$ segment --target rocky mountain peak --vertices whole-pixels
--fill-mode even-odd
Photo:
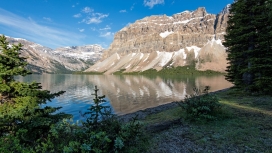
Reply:
[[[186,11],[169,16],[163,15],[155,15],[143,18],[117,32],[114,37],[114,41],[103,55],[102,60],[107,58],[115,52],[119,52],[122,56],[123,55],[129,52],[137,52],[148,53],[156,51],[176,51],[187,46],[192,46],[192,45],[200,47],[204,45],[208,41],[206,40],[211,40],[214,36],[214,23],[216,19],[216,15],[206,13],[206,9],[202,7],[192,12]],[[192,39],[192,41],[187,41],[190,40]]]
[[[54,50],[36,43],[29,41],[25,39],[18,38],[14,38],[6,36],[7,40],[10,44],[16,44],[21,43],[23,46],[22,56],[27,57],[27,62],[29,63],[28,68],[34,72],[41,73],[46,72],[48,73],[63,72],[80,71],[87,68],[100,59],[103,51],[103,48],[99,45],[72,46],[70,47],[61,47]]]
[[[125,27],[115,34],[113,42],[108,49],[104,51],[101,60],[87,70],[85,71],[91,71],[106,72],[106,74],[110,74],[116,71],[123,70],[126,72],[142,71],[150,69],[155,69],[159,70],[170,65],[172,67],[189,65],[193,63],[197,62],[197,69],[202,70],[210,69],[217,71],[224,71],[226,67],[226,56],[224,47],[217,42],[223,42],[228,19],[227,11],[223,14],[216,15],[207,13],[205,7],[200,7],[194,11],[184,11],[171,16],[161,15],[155,15],[143,18],[130,25]],[[209,60],[205,59],[208,55]]]
[[[90,45],[78,46],[70,46],[57,48],[55,51],[60,51],[75,52],[98,52],[103,50],[104,48],[102,46],[95,44],[94,45]]]
[[[102,46],[95,44],[93,45],[77,46],[61,47],[54,50],[54,53],[59,55],[68,57],[77,59],[75,58],[81,59],[85,61],[89,61],[87,60],[94,62],[98,61],[101,57],[102,53],[104,49]]]
[[[200,7],[192,13],[193,17],[205,17],[203,16],[207,15],[206,9],[204,7]]]
[[[231,4],[228,4],[227,6],[223,8],[223,10],[219,13],[222,14],[229,14],[229,9],[230,11]]]

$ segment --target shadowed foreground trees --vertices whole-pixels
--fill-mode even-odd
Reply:
[[[272,10],[271,0],[236,0],[231,6],[230,13],[227,30],[225,37],[226,42],[224,44],[227,48],[229,64],[231,65],[227,67],[227,73],[226,79],[235,84],[236,87],[245,89],[246,91],[268,93],[272,90],[272,64],[272,19],[271,8]]]
[[[24,83],[16,81],[14,77],[19,75],[24,76],[32,73],[25,69],[27,63],[25,58],[20,57],[20,53],[22,45],[21,44],[15,45],[10,45],[6,40],[5,36],[1,36],[0,39],[0,136],[3,137],[17,137],[21,144],[28,143],[34,143],[38,139],[42,138],[49,132],[50,126],[56,123],[62,119],[71,116],[63,113],[51,114],[61,108],[47,107],[42,108],[40,104],[44,104],[54,98],[64,93],[64,90],[56,93],[49,93],[51,92],[46,90],[42,90],[40,84],[35,82],[29,83]],[[11,145],[10,148],[14,147],[12,142],[10,142],[8,138],[6,138],[6,145]]]
[[[61,107],[42,107],[42,104],[45,104],[52,99],[64,93],[64,90],[53,94],[46,90],[43,90],[39,83],[34,82],[30,83],[24,83],[16,81],[14,77],[19,75],[24,76],[32,73],[25,69],[27,64],[26,59],[20,56],[22,44],[14,45],[10,45],[6,40],[5,36],[0,36],[0,147],[0,152],[18,152],[22,153],[51,152],[107,152],[143,152],[147,141],[144,137],[141,124],[134,119],[132,122],[126,123],[121,122],[115,115],[111,114],[111,111],[107,111],[105,106],[101,106],[100,103],[104,102],[104,96],[98,96],[96,87],[93,101],[95,105],[91,106],[89,112],[83,113],[87,120],[77,124],[64,119],[71,118],[72,115],[56,112]]]

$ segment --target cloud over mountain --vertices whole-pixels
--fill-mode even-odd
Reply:
[[[45,25],[38,23],[30,17],[26,18],[17,15],[5,10],[0,8],[0,24],[9,28],[7,28],[9,32],[15,33],[20,37],[25,38],[31,41],[34,41],[41,44],[52,47],[53,48],[61,46],[66,46],[76,43],[74,42],[79,43],[81,39],[85,37],[83,35],[68,31],[55,27],[49,27]],[[52,19],[50,18],[43,18],[46,20]]]

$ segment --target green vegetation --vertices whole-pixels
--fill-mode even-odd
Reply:
[[[192,95],[187,95],[184,100],[183,100],[179,103],[178,103],[181,108],[186,111],[186,117],[191,120],[197,120],[201,121],[210,120],[214,120],[216,119],[218,114],[221,113],[221,106],[218,101],[218,98],[213,94],[209,94],[208,91],[211,88],[207,86],[206,86],[203,92],[204,94],[205,95],[201,95],[201,93],[200,89],[194,88],[194,92],[196,92]]]
[[[147,116],[143,123],[148,126],[153,125],[158,125],[165,122],[180,119],[180,124],[176,125],[171,125],[169,129],[164,132],[154,133],[150,133],[150,135],[153,139],[150,148],[153,152],[158,152],[163,148],[158,148],[158,144],[163,144],[165,140],[169,141],[169,144],[174,143],[177,139],[181,141],[191,142],[195,146],[188,146],[188,150],[193,149],[189,147],[196,147],[200,150],[197,152],[223,152],[227,151],[246,152],[270,152],[272,149],[272,133],[271,129],[272,127],[271,123],[272,119],[272,96],[250,96],[245,93],[235,89],[231,89],[223,92],[216,93],[217,96],[222,109],[216,120],[205,122],[197,120],[195,123],[190,120],[186,120],[188,114],[179,107],[174,108]]]
[[[37,143],[33,150],[30,146],[30,148],[25,148],[30,152],[97,152],[101,153],[116,152],[141,152],[146,150],[147,144],[147,140],[145,136],[142,131],[143,130],[141,124],[137,122],[135,118],[131,122],[127,123],[123,123],[114,115],[113,115],[108,107],[100,105],[104,100],[105,96],[98,96],[97,92],[98,90],[95,86],[94,100],[93,98],[95,104],[90,107],[89,111],[82,114],[87,120],[75,123],[71,122],[73,121],[64,120],[52,126],[47,136],[46,141],[41,143]]]
[[[44,136],[47,135],[50,129],[50,126],[56,123],[64,118],[70,117],[71,116],[63,113],[59,113],[51,114],[53,113],[60,109],[60,108],[49,107],[49,106],[42,108],[41,105],[60,95],[64,93],[64,90],[56,93],[49,93],[51,92],[46,90],[42,90],[40,84],[35,82],[29,83],[22,83],[14,80],[14,76],[19,75],[25,76],[31,73],[25,69],[27,63],[24,58],[19,56],[21,49],[22,45],[20,44],[9,47],[5,37],[1,35],[0,40],[0,45],[1,49],[0,56],[0,121],[0,136],[1,138],[0,143],[2,150],[0,152],[7,152],[14,149],[19,142],[22,146],[28,144],[35,145],[36,140],[44,139]]]
[[[227,30],[225,37],[225,41],[224,46],[227,47],[228,56],[229,64],[231,65],[226,68],[228,73],[226,77],[228,80],[235,84],[236,87],[250,92],[260,93],[271,94],[272,85],[272,77],[271,79],[272,71],[272,25],[272,0],[257,0],[251,1],[237,0],[231,6],[230,13],[232,14],[229,18]]]
[[[205,71],[202,71],[196,70],[194,65],[190,65],[192,66],[181,66],[175,67],[163,68],[162,70],[158,71],[158,74],[163,75],[209,75],[218,74],[222,74],[222,73],[214,71],[209,70]],[[153,70],[149,71],[151,72],[145,71],[141,73],[145,74],[153,74],[151,73],[155,71]]]
[[[201,75],[211,75],[222,74],[221,72],[211,71],[213,70],[202,71],[196,70],[194,65],[189,65],[191,66],[186,66],[170,67],[166,67],[159,71],[158,71],[155,69],[151,69],[141,72],[123,72],[127,69],[123,69],[112,74],[117,75],[145,75],[149,76],[156,75],[168,76],[183,75],[192,75],[196,76]]]
[[[131,122],[123,123],[104,106],[99,105],[104,101],[104,96],[97,96],[98,89],[95,87],[94,100],[95,105],[90,106],[89,112],[82,114],[87,120],[75,123],[67,120],[72,115],[55,112],[61,108],[47,106],[42,108],[42,104],[45,104],[52,99],[64,93],[64,90],[53,94],[46,90],[43,90],[39,83],[34,82],[30,83],[24,83],[15,81],[14,77],[18,75],[24,76],[31,73],[26,69],[27,63],[24,58],[19,56],[22,45],[20,44],[10,47],[4,36],[0,36],[0,99],[0,153],[13,152],[31,153],[42,152],[126,152],[144,152],[148,143],[143,133],[141,124],[134,118]]]
[[[197,76],[202,75],[212,75],[223,74],[223,73],[210,70],[202,71],[196,70],[194,65],[189,65],[191,66],[186,66],[170,67],[166,67],[159,71],[158,71],[155,69],[150,69],[145,71],[139,72],[126,72],[125,73],[126,69],[122,69],[113,73],[113,75],[143,75],[152,76],[156,75],[165,76],[184,75],[188,76],[189,75]],[[91,74],[95,75],[100,74],[104,74],[104,72],[85,72],[79,71],[77,72],[72,73],[75,74]]]
[[[61,108],[45,107],[40,106],[51,99],[64,93],[63,91],[54,94],[42,89],[39,83],[22,83],[14,80],[14,76],[31,74],[26,69],[25,58],[20,57],[21,44],[9,47],[4,36],[0,36],[0,147],[0,152],[127,152],[162,152],[160,144],[167,142],[171,145],[183,140],[182,146],[186,147],[189,152],[272,152],[272,97],[258,94],[271,94],[272,74],[272,47],[271,43],[272,37],[272,0],[258,0],[252,1],[236,0],[232,5],[230,11],[231,15],[229,20],[224,44],[227,48],[229,64],[226,79],[234,83],[236,88],[214,94],[208,93],[207,87],[203,96],[197,89],[195,94],[187,97],[179,103],[181,107],[173,108],[149,115],[141,123],[134,118],[131,122],[123,123],[106,107],[101,105],[104,101],[105,96],[98,96],[95,87],[94,103],[86,113],[82,114],[87,120],[80,123],[75,123],[67,120],[71,115],[55,112]],[[114,74],[162,75],[192,75],[217,74],[217,72],[207,71],[198,71],[192,66],[165,68],[159,71],[152,69],[138,73],[124,73],[124,69]],[[170,129],[155,133],[146,133],[153,140],[147,151],[148,143],[142,124],[147,130],[151,126],[178,120],[181,122],[170,125]],[[248,91],[255,94],[249,95]],[[192,146],[185,146],[190,143]]]

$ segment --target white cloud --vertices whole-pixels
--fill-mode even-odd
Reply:
[[[79,29],[80,32],[84,32],[86,30],[84,29]]]
[[[111,29],[112,28],[108,25],[107,24],[105,28],[98,29],[102,31],[105,30],[106,31]]]
[[[89,7],[86,7],[80,11],[84,13],[82,14],[80,13],[73,15],[73,17],[78,18],[83,17],[83,19],[79,22],[78,23],[94,24],[97,24],[102,22],[102,18],[103,19],[109,16],[109,14],[106,14],[94,12],[94,9],[92,9]]]
[[[100,23],[102,22],[99,18],[95,17],[91,17],[93,18],[89,18],[89,21],[88,19],[87,24],[97,23],[95,24]]]
[[[125,10],[121,10],[118,12],[123,13],[128,12]]]
[[[52,19],[48,17],[43,17],[43,19],[47,21],[52,22]]]
[[[86,18],[81,21],[82,22],[88,24],[92,24],[93,23],[97,24],[102,22],[102,19],[108,17],[109,15],[108,14],[98,13],[92,13],[92,15],[91,16],[87,16]]]
[[[107,15],[109,14],[97,13],[92,13],[92,16],[96,16],[101,19],[109,16]]]
[[[73,15],[74,18],[80,18],[82,16],[79,12],[78,14]]]
[[[87,17],[87,18],[82,20],[83,23],[90,24],[94,23],[97,24],[102,22],[99,18],[93,17]]]
[[[82,42],[79,40],[85,37],[84,35],[83,35],[71,32],[69,30],[65,30],[58,28],[52,27],[48,27],[37,23],[30,18],[24,18],[19,16],[0,8],[0,25],[3,27],[7,27],[8,31],[12,33],[16,34],[16,36],[27,39],[45,46],[53,48],[64,46],[70,46],[74,44],[78,44]]]
[[[131,12],[134,8],[135,4],[135,3],[130,7]]]
[[[89,7],[86,7],[82,9],[82,12],[86,13],[90,13],[94,11],[94,10]]]
[[[114,35],[114,33],[110,32],[106,32],[104,33],[100,33],[100,36],[99,37],[112,38]]]
[[[144,6],[148,6],[151,10],[155,5],[161,4],[164,4],[164,0],[144,0]]]

